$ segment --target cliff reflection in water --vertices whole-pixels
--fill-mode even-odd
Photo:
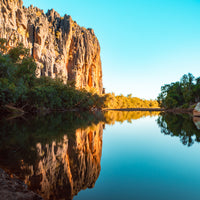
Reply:
[[[22,179],[28,185],[30,189],[41,195],[45,199],[72,199],[80,190],[93,187],[99,175],[101,169],[100,164],[102,149],[103,122],[101,122],[101,117],[97,118],[90,114],[81,115],[76,113],[65,114],[61,115],[53,115],[36,118],[32,118],[28,121],[18,119],[14,121],[0,122],[1,129],[0,138],[0,163],[1,167],[11,174],[13,173]]]
[[[160,131],[166,135],[175,136],[179,137],[182,144],[189,146],[191,146],[196,142],[200,142],[200,130],[198,130],[198,124],[200,120],[200,119],[198,120],[187,114],[178,114],[162,113],[159,117],[157,121],[158,124],[161,129],[162,130]]]
[[[105,124],[114,124],[115,121],[122,122],[135,120],[149,115],[153,116],[158,114],[158,112],[130,112],[108,111],[110,112],[100,113],[94,115],[90,113],[72,113],[54,114],[43,116],[27,117],[27,119],[20,118],[13,120],[1,120],[0,123],[1,130],[0,135],[0,168],[2,168],[10,174],[14,174],[21,179],[28,185],[29,189],[34,191],[40,195],[45,199],[73,199],[74,195],[77,195],[80,190],[94,187],[96,181],[100,173],[101,167],[100,163],[102,151],[102,137]]]

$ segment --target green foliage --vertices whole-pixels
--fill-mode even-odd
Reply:
[[[7,104],[12,104],[17,107],[22,107],[26,106],[27,111],[33,110],[37,110],[45,108],[48,109],[71,109],[80,109],[89,110],[93,108],[99,108],[103,106],[104,101],[104,97],[101,97],[95,93],[93,94],[84,90],[80,91],[75,89],[74,83],[70,83],[67,85],[62,83],[62,81],[58,79],[54,80],[48,77],[36,78],[35,73],[36,65],[33,59],[29,55],[29,51],[20,44],[18,46],[9,50],[8,54],[0,53],[0,103],[1,107]],[[2,45],[3,47],[5,41],[0,41],[0,49]]]
[[[21,43],[19,44],[18,45],[18,46],[13,48],[9,50],[8,54],[10,57],[13,63],[17,63],[18,61],[22,61],[22,58],[25,57],[27,58],[29,55],[29,50],[25,48],[24,47],[22,43]]]
[[[170,83],[172,84],[167,84],[161,87],[161,92],[158,97],[158,102],[161,107],[168,108],[176,108],[178,107],[187,108],[191,105],[199,101],[200,99],[200,78],[195,79],[193,75],[189,73],[190,74],[185,75],[184,74],[180,81],[181,82]]]
[[[62,83],[62,81],[58,79],[54,80],[48,77],[36,78],[35,73],[36,65],[33,59],[29,55],[28,49],[24,48],[22,44],[19,44],[18,46],[9,50],[7,54],[3,53],[0,53],[0,103],[2,107],[7,104],[12,104],[13,106],[21,108],[22,107],[27,111],[31,111],[47,109],[64,110],[91,110],[95,108],[99,109],[103,107],[110,108],[135,108],[142,107],[140,108],[158,107],[158,102],[151,100],[144,100],[134,97],[130,94],[126,97],[122,95],[115,96],[115,93],[99,96],[96,92],[94,88],[89,91],[84,89],[82,90],[76,90],[74,81],[68,83],[67,85]],[[5,43],[6,44],[8,43],[4,40],[0,40],[0,49],[6,49]],[[197,87],[196,91],[200,90]]]
[[[7,40],[6,39],[0,38],[0,53],[6,53],[7,51]]]
[[[27,93],[30,87],[32,86],[35,79],[35,72],[36,66],[32,58],[29,57],[28,50],[23,47],[22,44],[18,44],[20,45],[16,47],[12,49],[11,48],[7,55],[4,54],[4,55],[0,53],[0,105],[4,105],[10,103],[18,105],[19,104],[23,104],[27,99]]]

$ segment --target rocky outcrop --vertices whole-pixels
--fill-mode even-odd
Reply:
[[[198,103],[194,109],[193,112],[193,116],[200,117],[200,103]]]
[[[34,58],[37,64],[36,74],[38,77],[43,76],[49,76],[53,78],[57,77],[61,78],[65,83],[74,81],[77,88],[95,88],[98,93],[102,93],[103,88],[102,83],[102,72],[100,54],[100,48],[99,43],[92,29],[86,29],[80,26],[68,15],[61,17],[55,10],[49,10],[46,14],[41,10],[32,6],[25,8],[21,0],[0,0],[0,38],[7,38],[10,47],[14,46],[20,42],[24,44],[24,46],[30,49],[31,54]]]
[[[33,192],[28,190],[26,185],[21,181],[15,178],[11,178],[4,170],[0,169],[0,199],[3,200],[42,200],[42,198],[38,195]]]

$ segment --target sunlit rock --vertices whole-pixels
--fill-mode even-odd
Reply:
[[[7,38],[10,47],[16,46],[19,42],[23,43],[26,48],[29,48],[32,55],[36,61],[37,65],[36,75],[39,77],[42,76],[49,76],[53,78],[58,77],[62,79],[65,83],[74,81],[77,88],[94,88],[97,92],[102,93],[103,89],[102,82],[102,72],[100,54],[100,45],[92,29],[88,29],[81,27],[68,15],[62,17],[53,9],[44,14],[43,10],[37,8],[32,6],[25,8],[21,0],[0,0],[0,38]]]

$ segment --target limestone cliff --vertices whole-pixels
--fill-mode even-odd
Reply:
[[[80,26],[68,15],[62,17],[52,9],[45,14],[42,10],[32,6],[25,8],[21,0],[0,0],[0,38],[5,38],[8,40],[11,47],[20,42],[24,44],[24,46],[30,49],[31,54],[34,58],[37,64],[37,68],[36,73],[38,77],[43,76],[49,76],[53,78],[58,77],[62,78],[65,83],[74,81],[77,88],[95,88],[97,92],[102,93],[102,72],[100,56],[100,48],[99,43],[92,29],[86,29]]]

